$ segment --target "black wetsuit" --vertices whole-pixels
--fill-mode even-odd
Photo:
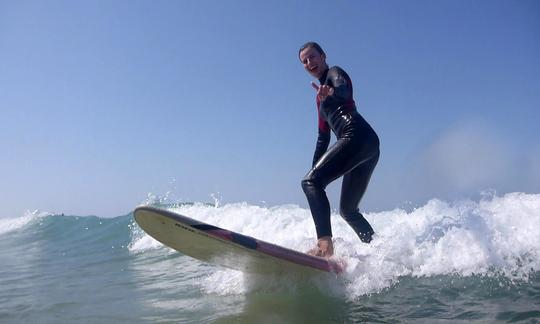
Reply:
[[[358,205],[366,189],[379,157],[379,140],[377,134],[357,111],[353,97],[352,83],[345,71],[335,65],[326,71],[319,80],[322,85],[328,85],[334,88],[334,93],[321,102],[317,99],[317,106],[319,119],[318,136],[312,168],[302,181],[302,186],[307,198],[315,224],[318,238],[332,235],[330,219],[330,206],[325,191],[327,185],[343,175],[340,203],[340,214],[354,230],[363,242],[370,242],[374,233],[372,228],[359,211]],[[337,140],[328,150],[330,138],[330,129],[336,134]]]

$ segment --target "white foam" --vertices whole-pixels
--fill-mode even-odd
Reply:
[[[131,241],[128,245],[128,250],[133,253],[138,253],[150,250],[156,250],[154,249],[164,248],[164,245],[147,234],[138,226],[134,223],[129,225],[131,232]]]
[[[46,212],[42,212],[38,210],[32,211],[26,211],[23,216],[15,218],[0,218],[0,235],[16,230],[23,228],[34,220],[47,216],[52,214]]]
[[[450,203],[434,199],[423,206],[409,212],[399,209],[365,215],[377,233],[371,245],[363,244],[349,226],[336,214],[331,215],[337,257],[347,260],[347,271],[340,278],[349,297],[353,298],[360,295],[376,292],[389,287],[403,276],[416,277],[455,274],[463,276],[480,275],[502,275],[512,280],[527,280],[533,271],[540,271],[540,194],[510,193],[501,197],[493,195],[476,202],[466,201]],[[184,205],[172,210],[204,222],[300,251],[307,251],[315,242],[315,230],[309,210],[293,205],[276,206],[269,208],[240,203],[216,206],[202,204]],[[207,293],[226,294],[241,294],[263,286],[282,285],[295,286],[289,283],[283,284],[283,279],[266,281],[231,270],[219,270],[203,280],[200,288]],[[129,250],[137,251],[162,246],[146,234],[134,238]],[[324,279],[320,284],[325,285]]]

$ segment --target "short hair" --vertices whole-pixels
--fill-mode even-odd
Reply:
[[[322,48],[318,43],[311,41],[310,41],[301,46],[299,52],[298,51],[298,55],[300,58],[300,53],[304,50],[308,48],[314,48],[322,55],[326,55]]]

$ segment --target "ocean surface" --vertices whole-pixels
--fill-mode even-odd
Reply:
[[[16,218],[0,219],[0,323],[254,323],[261,323],[456,322],[540,322],[540,194],[511,193],[501,196],[487,196],[479,200],[448,202],[434,199],[413,210],[398,209],[364,214],[378,233],[371,245],[362,244],[353,232],[335,212],[332,217],[337,257],[347,259],[347,272],[340,276],[323,274],[314,277],[254,276],[205,264],[165,247],[144,233],[134,222],[132,213],[108,219],[93,216],[59,215],[36,211]],[[309,210],[294,205],[260,206],[243,203],[230,204],[178,203],[163,207],[202,221],[300,251],[311,249],[315,234]]]

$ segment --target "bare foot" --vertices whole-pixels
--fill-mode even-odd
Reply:
[[[328,236],[324,236],[326,237],[319,238],[317,243],[317,247],[310,250],[306,253],[311,255],[325,258],[329,258],[333,255],[334,251],[333,250],[333,246],[332,237]]]

